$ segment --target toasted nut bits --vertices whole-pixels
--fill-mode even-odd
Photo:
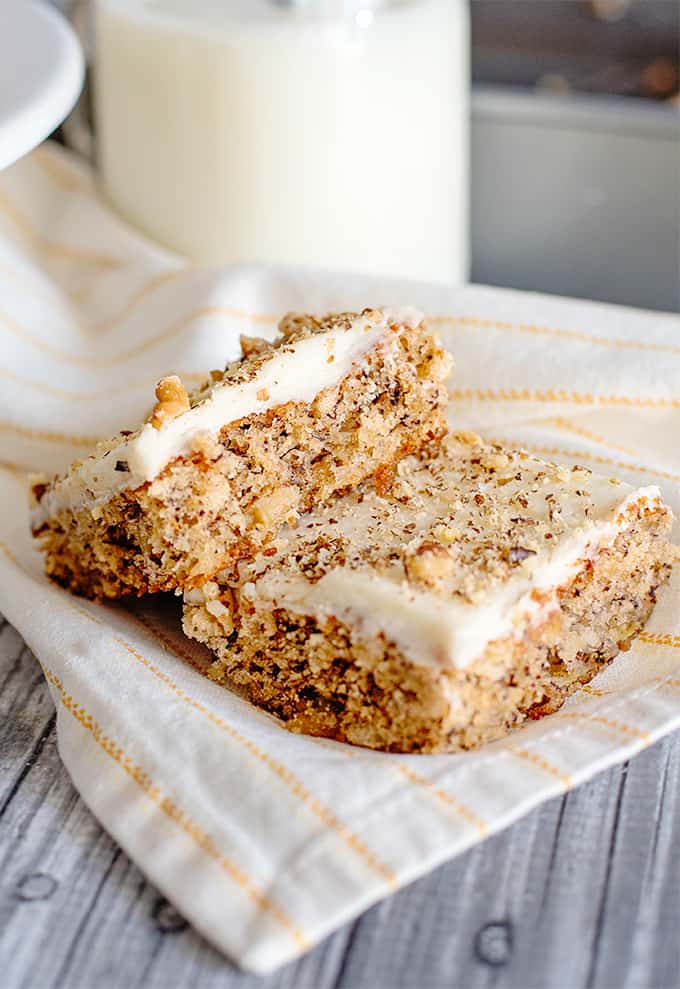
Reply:
[[[155,391],[157,402],[152,412],[151,423],[155,429],[159,429],[168,421],[189,410],[190,406],[187,391],[178,375],[172,375],[159,380]]]
[[[240,335],[240,344],[243,358],[248,358],[252,356],[265,353],[273,349],[273,345],[271,342],[259,337],[253,337],[245,335]]]
[[[455,563],[453,555],[448,548],[440,543],[430,542],[424,542],[413,551],[408,552],[404,560],[404,566],[409,581],[430,586],[451,575],[454,569]]]

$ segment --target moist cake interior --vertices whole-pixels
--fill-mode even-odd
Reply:
[[[465,433],[446,440],[437,456],[425,462],[412,457],[400,464],[393,485],[380,493],[366,486],[302,518],[279,533],[265,554],[185,595],[185,631],[215,652],[211,677],[247,688],[251,698],[297,730],[379,748],[403,751],[453,751],[495,738],[523,720],[554,710],[580,684],[588,681],[641,630],[654,605],[656,589],[668,577],[670,515],[654,487],[638,490],[580,467],[570,468],[545,463],[521,451],[504,450]]]

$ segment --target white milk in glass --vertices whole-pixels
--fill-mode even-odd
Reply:
[[[298,264],[447,283],[465,281],[468,273],[468,18],[466,0],[349,0],[303,0],[293,5],[267,0],[98,0],[95,86],[99,168],[105,192],[122,215],[157,241],[194,260],[223,263],[256,262]]]

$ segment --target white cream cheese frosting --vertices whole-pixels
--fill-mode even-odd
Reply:
[[[215,435],[227,424],[290,402],[310,402],[323,390],[338,384],[349,374],[389,331],[389,325],[405,325],[415,329],[422,321],[422,314],[411,308],[367,311],[335,326],[330,319],[328,328],[277,348],[263,361],[259,363],[251,376],[228,376],[202,391],[199,402],[180,415],[157,428],[148,421],[137,431],[114,442],[77,465],[50,487],[32,513],[32,523],[35,528],[47,518],[63,510],[101,504],[120,491],[133,490],[158,476],[170,462],[189,453],[197,438],[206,433]]]
[[[523,635],[527,625],[539,623],[558,607],[557,590],[569,582],[583,566],[584,560],[593,559],[600,550],[611,545],[625,525],[626,509],[636,504],[661,502],[658,488],[651,487],[632,492],[610,519],[591,523],[578,530],[545,558],[527,566],[525,571],[490,591],[484,599],[474,604],[443,599],[426,591],[415,590],[405,581],[344,567],[333,569],[315,583],[283,576],[269,578],[251,586],[252,591],[266,595],[276,607],[282,607],[294,613],[322,617],[332,616],[361,630],[362,636],[371,637],[383,633],[396,644],[407,658],[419,665],[466,667],[481,655],[489,643],[515,633]],[[534,590],[545,592],[539,602],[531,596]]]
[[[241,565],[239,593],[258,609],[278,608],[323,620],[332,617],[350,626],[361,639],[382,635],[416,665],[463,668],[479,657],[491,642],[509,636],[520,637],[558,608],[557,592],[632,523],[640,507],[662,505],[657,487],[638,488],[595,475],[584,468],[571,469],[547,464],[526,454],[509,454],[491,446],[471,447],[450,439],[434,463],[424,466],[414,461],[402,466],[392,495],[354,493],[329,508],[303,517],[276,540],[277,555]],[[200,590],[187,597],[188,604],[200,602]],[[428,579],[428,556],[434,567],[432,580]]]

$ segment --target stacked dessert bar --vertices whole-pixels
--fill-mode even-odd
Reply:
[[[43,547],[48,575],[74,592],[98,599],[165,590],[184,595],[184,632],[208,646],[215,657],[208,675],[227,686],[236,685],[293,730],[389,751],[434,752],[473,747],[557,709],[567,696],[598,673],[641,630],[670,571],[670,513],[656,488],[633,489],[620,481],[549,463],[464,433],[446,436],[446,379],[452,362],[420,315],[413,310],[370,310],[323,317],[288,316],[274,342],[243,338],[243,356],[190,395],[175,376],[160,381],[150,419],[134,432],[123,432],[60,477],[34,481],[33,531]]]

